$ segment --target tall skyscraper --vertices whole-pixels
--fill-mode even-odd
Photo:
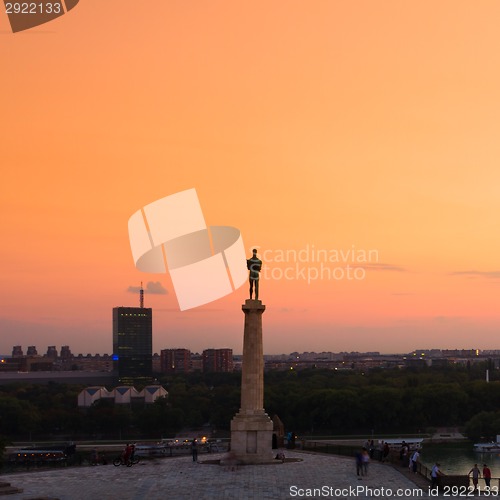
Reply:
[[[143,291],[141,283],[140,298],[140,307],[113,307],[113,354],[116,368],[120,382],[124,384],[145,383],[150,383],[152,378],[152,308],[144,308]]]

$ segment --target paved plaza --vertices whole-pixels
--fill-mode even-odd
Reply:
[[[287,450],[286,457],[300,461],[264,465],[251,465],[241,466],[234,470],[224,466],[202,463],[223,455],[212,455],[200,457],[200,463],[194,463],[190,457],[163,458],[146,460],[129,468],[110,465],[73,467],[27,472],[14,473],[0,476],[0,481],[9,482],[15,487],[22,488],[24,492],[4,497],[11,499],[107,500],[204,499],[250,499],[329,498],[351,498],[428,497],[427,490],[414,493],[417,487],[409,478],[408,474],[402,473],[390,466],[377,463],[370,464],[368,475],[360,479],[356,476],[354,460],[349,458]]]

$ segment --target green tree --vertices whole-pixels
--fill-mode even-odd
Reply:
[[[500,435],[500,411],[493,411],[487,412],[483,411],[474,416],[466,423],[464,431],[465,435],[470,439],[474,441],[479,441],[483,440],[492,441],[496,439],[496,435]]]
[[[23,401],[11,396],[0,396],[0,428],[5,435],[10,436],[22,436],[27,437],[29,433],[35,430],[40,419],[39,413],[35,407],[27,401]]]
[[[184,419],[184,415],[181,409],[171,407],[167,397],[160,397],[151,405],[146,405],[140,413],[140,417],[138,420],[139,425],[144,435],[148,437],[164,437],[175,436],[185,424]]]

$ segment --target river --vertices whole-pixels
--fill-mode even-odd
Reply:
[[[480,470],[482,471],[483,464],[487,463],[493,475],[491,476],[496,478],[500,477],[500,453],[478,453],[473,451],[473,444],[468,441],[463,443],[446,443],[438,444],[424,442],[422,447],[421,462],[429,468],[436,462],[440,463],[441,469],[445,474],[462,475],[467,475],[476,462]]]

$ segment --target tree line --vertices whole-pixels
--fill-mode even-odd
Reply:
[[[484,379],[484,366],[478,364],[471,367],[426,367],[401,369],[349,370],[338,371],[315,369],[268,372],[265,376],[265,409],[270,416],[278,415],[287,430],[301,434],[322,435],[424,433],[431,428],[457,426],[463,428],[472,439],[491,438],[500,432],[500,374],[491,371],[489,384]],[[157,439],[174,436],[183,430],[209,426],[221,435],[228,431],[231,419],[239,409],[241,375],[237,373],[209,374],[194,373],[184,375],[163,377],[158,381],[168,390],[168,397],[160,398],[153,404],[117,405],[107,400],[100,400],[88,409],[77,408],[77,396],[84,386],[52,383],[46,385],[16,384],[0,386],[0,437],[10,440],[71,439]]]

